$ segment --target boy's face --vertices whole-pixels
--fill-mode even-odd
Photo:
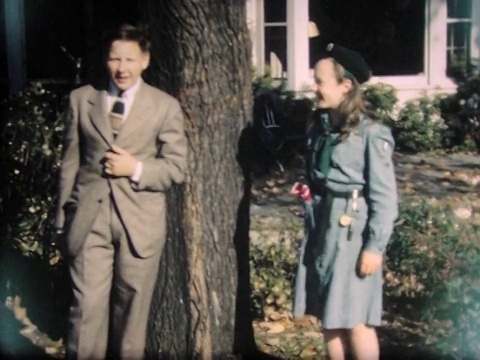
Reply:
[[[150,58],[149,53],[142,51],[138,43],[134,41],[120,40],[116,40],[111,43],[110,49],[107,55],[107,67],[110,78],[115,85],[121,90],[127,90],[139,80],[143,71],[148,67]]]

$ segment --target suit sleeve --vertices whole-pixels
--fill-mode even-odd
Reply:
[[[184,117],[178,101],[172,100],[158,135],[158,139],[161,145],[160,151],[156,158],[146,160],[142,161],[143,167],[141,175],[138,183],[132,182],[131,185],[136,191],[165,191],[174,183],[178,184],[184,181],[187,163],[187,140],[184,129]]]
[[[55,223],[55,227],[60,229],[64,227],[65,216],[64,213],[64,206],[72,192],[76,176],[79,168],[80,156],[78,126],[78,111],[74,101],[74,97],[70,95],[68,110],[66,116],[63,146],[63,152],[59,177],[59,195],[57,206]]]
[[[395,174],[392,159],[394,144],[393,138],[389,129],[382,125],[372,126],[369,136],[367,135],[366,167],[367,187],[367,198],[369,209],[367,228],[367,236],[364,249],[378,253],[383,255],[393,230],[393,224],[398,215],[397,192]]]

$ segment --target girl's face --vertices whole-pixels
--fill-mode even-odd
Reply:
[[[322,109],[337,109],[344,99],[346,94],[351,90],[352,86],[351,80],[345,79],[339,82],[335,70],[334,63],[330,57],[319,61],[317,63],[314,70],[314,79],[315,83],[313,89],[317,97],[317,106]]]

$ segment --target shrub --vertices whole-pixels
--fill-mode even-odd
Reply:
[[[63,113],[66,103],[66,98],[62,95],[47,90],[39,84],[34,84],[14,97],[8,98],[4,104],[6,116],[3,120],[1,135],[0,157],[3,171],[0,208],[0,213],[3,220],[1,232],[3,242],[1,245],[12,246],[20,250],[26,256],[41,256],[48,255],[48,245],[52,239],[53,221],[57,188],[57,175],[59,167],[62,147],[63,123]]]
[[[480,226],[469,221],[456,218],[450,208],[431,205],[424,201],[420,203],[403,203],[400,209],[400,223],[395,229],[390,246],[387,251],[385,291],[388,296],[403,299],[411,299],[423,321],[431,325],[429,330],[440,353],[458,358],[472,358],[480,353],[480,346],[476,340],[480,334]]]
[[[441,148],[442,146],[443,133],[446,127],[440,113],[439,98],[436,97],[432,99],[425,96],[419,99],[408,101],[405,106],[401,109],[397,120],[393,122],[392,132],[396,142],[396,147],[401,150],[415,153],[424,151],[428,151]]]
[[[297,270],[297,253],[296,248],[284,242],[280,241],[266,245],[260,245],[256,246],[251,249],[250,264],[250,270],[252,289],[252,309],[255,317],[262,318],[268,308],[278,311],[291,311],[292,303],[294,278]]]
[[[365,100],[367,101],[367,107],[372,117],[391,127],[394,120],[394,113],[398,100],[396,89],[392,85],[381,83],[367,85],[363,92]]]
[[[307,121],[310,117],[313,110],[313,101],[306,97],[297,98],[290,92],[288,92],[279,87],[270,88],[264,85],[260,85],[264,79],[263,77],[258,83],[254,83],[254,88],[256,85],[253,118],[253,149],[255,154],[254,167],[257,171],[262,173],[266,172],[275,165],[279,166],[283,172],[283,166],[288,164],[304,152],[306,143],[306,133]]]
[[[270,69],[267,67],[263,75],[257,75],[254,70],[253,73],[254,74],[252,83],[253,89],[253,93],[255,96],[265,92],[269,92],[273,91],[279,93],[286,93],[286,81],[283,79],[280,80],[272,78]]]
[[[448,130],[445,135],[444,142],[447,147],[452,148],[457,148],[461,150],[472,150],[476,148],[480,152],[480,76],[476,75],[468,78],[459,84],[456,94],[449,96],[445,96],[440,103],[442,116],[445,120]]]

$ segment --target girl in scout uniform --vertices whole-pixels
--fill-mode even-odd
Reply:
[[[368,80],[370,73],[365,61],[358,53],[334,44],[328,44],[326,55],[315,64],[314,75],[318,112],[312,127],[317,135],[312,137],[307,162],[307,176],[312,194],[321,198],[315,210],[315,242],[317,250],[315,264],[319,279],[320,310],[319,317],[322,323],[327,352],[330,359],[343,359],[350,351],[356,359],[374,360],[379,358],[379,345],[374,327],[380,325],[382,309],[382,262],[385,249],[392,232],[393,224],[397,216],[397,192],[392,157],[394,143],[390,130],[367,116],[359,84]]]

